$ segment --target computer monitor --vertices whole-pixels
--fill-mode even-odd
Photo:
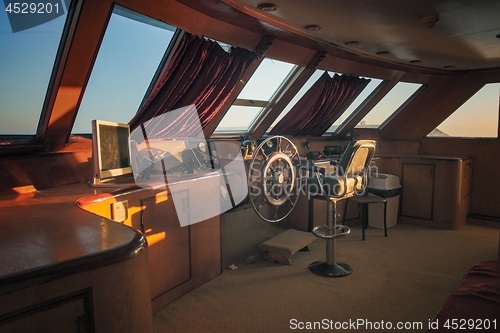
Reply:
[[[128,124],[99,120],[93,120],[92,123],[92,184],[99,184],[115,177],[132,174],[130,142],[130,128]]]

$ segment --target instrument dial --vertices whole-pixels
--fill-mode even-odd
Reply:
[[[207,146],[205,142],[199,142],[198,145],[198,149],[203,153],[205,153],[207,150]]]

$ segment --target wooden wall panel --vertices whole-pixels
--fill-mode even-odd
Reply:
[[[191,271],[192,276],[195,277],[209,271],[215,267],[221,267],[221,241],[220,216],[216,216],[202,222],[194,224],[190,226]]]
[[[88,181],[90,177],[90,165],[91,153],[89,144],[87,150],[67,151],[56,153],[44,153],[28,156],[22,156],[4,157],[0,159],[0,191],[0,195],[7,194],[14,194],[19,193],[19,187],[24,187],[31,186],[37,190],[69,184]]]

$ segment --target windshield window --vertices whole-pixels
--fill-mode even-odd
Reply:
[[[28,24],[31,19],[25,22],[15,22],[13,16],[8,16],[8,6],[0,12],[0,94],[1,108],[0,135],[32,135],[36,134],[47,93],[66,20],[70,1],[54,1],[58,5],[50,8],[52,15],[42,14],[38,17],[44,21],[44,15],[48,21],[43,22],[38,25]],[[50,11],[47,6],[46,12]]]
[[[72,132],[74,134],[80,134],[91,133],[91,123],[93,119],[97,119],[123,123],[128,123],[138,110],[153,78],[175,33],[176,28],[167,24],[131,11],[119,6],[115,6],[111,17],[79,109]]]
[[[422,85],[413,83],[402,82],[398,82],[382,99],[356,126],[358,128],[377,128],[386,121],[409,99]]]
[[[252,125],[265,108],[269,107],[270,103],[278,91],[286,81],[291,73],[297,66],[289,63],[283,62],[268,58],[265,58],[254,73],[240,93],[236,100],[227,112],[215,131],[216,133],[227,132],[245,132],[249,130]]]
[[[486,85],[460,107],[427,136],[432,137],[498,137],[498,121],[500,109],[499,105],[500,93],[500,83],[492,83]]]

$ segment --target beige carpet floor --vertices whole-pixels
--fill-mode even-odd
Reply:
[[[361,241],[361,227],[353,227],[351,234],[337,241],[337,261],[348,263],[354,271],[351,275],[340,278],[327,278],[314,275],[307,269],[310,262],[325,259],[325,241],[318,239],[311,244],[311,252],[297,252],[292,258],[292,265],[288,266],[275,264],[259,258],[252,264],[245,264],[244,260],[235,262],[239,269],[231,270],[226,267],[220,276],[179,299],[153,315],[154,328],[157,333],[178,332],[227,332],[238,333],[291,332],[295,331],[314,332],[335,331],[335,325],[360,324],[348,327],[351,332],[383,332],[385,327],[392,324],[392,330],[400,332],[422,332],[472,263],[498,259],[499,229],[468,225],[459,230],[439,230],[404,224],[399,224],[389,230],[389,237],[383,237],[383,230],[371,228],[367,230],[366,241]],[[398,323],[406,324],[407,329],[395,330]],[[314,329],[305,329],[318,322],[323,325]]]

